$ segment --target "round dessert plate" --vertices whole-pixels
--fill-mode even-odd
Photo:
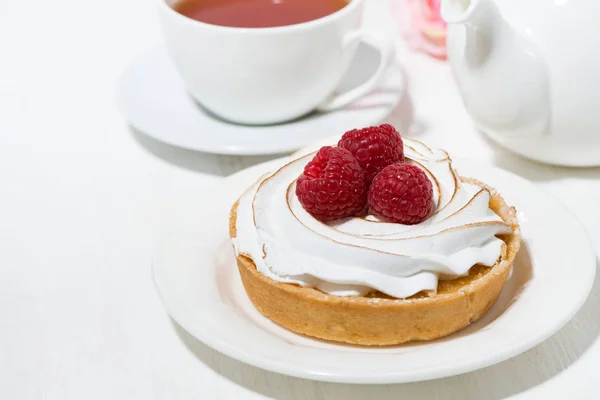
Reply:
[[[276,154],[288,153],[337,132],[345,131],[357,126],[366,126],[378,124],[390,114],[398,103],[404,91],[403,78],[399,66],[392,66],[378,88],[357,101],[340,110],[329,112],[315,112],[301,118],[282,124],[263,126],[246,126],[229,123],[207,112],[188,94],[164,47],[159,47],[150,50],[131,64],[120,79],[117,92],[119,109],[132,126],[141,132],[159,141],[175,146],[210,153],[241,155]],[[352,65],[337,90],[344,92],[358,85],[367,79],[377,67],[379,60],[378,52],[366,44],[361,44]]]
[[[260,368],[292,376],[325,381],[355,383],[395,383],[428,380],[468,372],[500,362],[528,350],[551,336],[571,319],[584,302],[592,287],[596,267],[595,256],[584,230],[574,216],[561,204],[528,181],[509,173],[481,163],[462,159],[455,160],[454,164],[461,175],[479,179],[499,190],[508,203],[516,207],[522,227],[523,245],[515,261],[513,270],[497,302],[485,316],[465,329],[447,337],[427,342],[415,342],[397,346],[372,348],[346,345],[323,341],[296,334],[271,322],[253,307],[243,288],[228,235],[228,216],[230,206],[246,188],[262,175],[286,161],[280,159],[245,170],[226,179],[210,192],[210,198],[203,189],[190,189],[173,200],[165,215],[165,233],[159,244],[153,266],[155,284],[169,314],[193,336],[226,355]]]

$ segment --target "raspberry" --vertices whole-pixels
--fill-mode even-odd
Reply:
[[[320,149],[312,160],[305,166],[303,174],[298,178],[296,185],[296,194],[300,202],[307,211],[316,218],[322,221],[329,221],[352,216],[359,212],[365,207],[367,200],[367,190],[364,173],[358,162],[350,152],[341,148],[326,146]]]
[[[391,221],[409,225],[420,223],[428,218],[433,206],[433,191],[431,182],[425,173],[419,168],[413,165],[398,163],[387,166],[375,177],[369,190],[368,201],[372,211],[381,216]]]
[[[404,156],[403,142],[400,135],[392,125],[384,124],[383,125],[351,130],[344,134],[337,146],[347,149],[354,155],[365,172],[367,184],[370,184],[373,179],[382,169],[391,164],[398,162],[403,162]]]

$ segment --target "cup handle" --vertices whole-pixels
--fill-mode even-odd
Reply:
[[[331,96],[316,109],[320,111],[332,111],[343,107],[365,95],[376,87],[393,61],[395,56],[395,46],[391,39],[380,34],[364,30],[361,30],[348,33],[344,38],[343,43],[343,75],[348,69],[361,42],[365,42],[379,51],[380,55],[380,62],[378,68],[368,80],[360,85],[344,93]]]

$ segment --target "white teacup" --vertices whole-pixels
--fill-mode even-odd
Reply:
[[[214,25],[196,21],[178,13],[171,8],[176,0],[160,0],[160,14],[167,47],[191,95],[204,107],[221,118],[241,124],[271,124],[294,119],[317,109],[327,111],[343,107],[359,98],[374,88],[394,59],[394,47],[392,41],[380,34],[357,29],[360,22],[363,0],[349,0],[348,5],[333,14],[311,21],[295,25],[267,28],[237,28]],[[333,93],[350,64],[358,45],[363,40],[380,51],[381,58],[379,67],[367,81],[346,93],[338,94]]]

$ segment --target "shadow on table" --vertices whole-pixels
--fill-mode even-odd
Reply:
[[[489,161],[496,166],[514,173],[534,182],[547,181],[559,181],[562,179],[576,178],[583,179],[600,179],[600,167],[565,167],[546,164],[531,160],[523,156],[516,154],[494,142],[484,134],[480,133],[488,145],[494,149],[493,159]]]
[[[414,139],[418,139],[427,129],[427,124],[416,116],[413,102],[411,94],[411,83],[406,72],[400,65],[399,70],[403,77],[404,85],[404,94],[400,99],[398,104],[386,119],[386,121],[396,127],[399,132],[403,135],[406,135]]]
[[[358,385],[317,382],[285,376],[253,367],[216,352],[189,334],[173,320],[173,325],[179,337],[201,362],[232,382],[260,394],[277,399],[342,399],[347,400],[371,398],[381,400],[389,400],[401,398],[414,398],[418,399],[441,398],[448,400],[479,400],[483,389],[487,394],[486,399],[502,399],[526,391],[543,383],[560,374],[580,357],[597,339],[600,334],[600,322],[595,311],[600,307],[600,277],[594,283],[590,296],[582,308],[568,324],[551,338],[527,352],[499,364],[473,372],[452,377],[423,382],[387,385]]]
[[[133,127],[128,127],[134,140],[140,147],[151,155],[169,164],[194,172],[220,176],[224,177],[254,165],[280,157],[284,155],[253,156],[237,156],[223,155],[207,153],[180,148],[163,143],[148,136],[142,133]]]

